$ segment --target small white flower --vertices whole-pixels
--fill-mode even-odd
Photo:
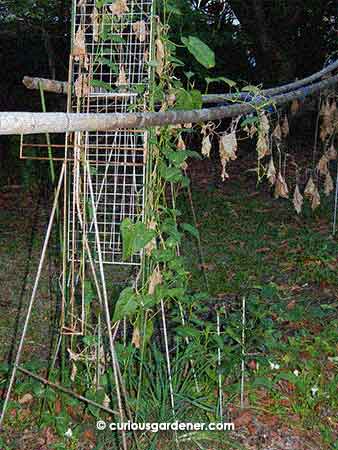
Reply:
[[[71,438],[73,433],[72,432],[71,428],[67,428],[69,429],[65,432],[64,436],[68,438]]]
[[[311,393],[313,397],[317,394],[318,390],[319,390],[317,386],[315,386],[311,388]]]
[[[271,370],[278,370],[280,367],[280,365],[276,363],[274,363],[270,361],[269,362]]]
[[[300,373],[296,368],[293,372],[293,374],[297,377],[298,377]]]

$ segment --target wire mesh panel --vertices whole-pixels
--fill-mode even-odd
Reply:
[[[78,0],[74,3],[72,59],[70,78],[72,92],[69,111],[86,113],[122,113],[144,110],[149,81],[149,60],[151,51],[152,1],[117,0],[108,2],[103,0]],[[68,239],[69,259],[79,260],[85,232],[90,246],[97,250],[97,244],[95,234],[95,218],[97,223],[103,262],[113,264],[140,264],[140,254],[135,255],[128,261],[122,261],[122,245],[120,233],[121,222],[127,217],[133,220],[143,220],[146,142],[145,132],[141,130],[120,129],[115,131],[75,133],[70,159],[74,161],[71,165],[69,184],[70,192],[68,203]],[[89,174],[93,190],[94,208],[90,207],[89,181],[80,166],[89,163]]]

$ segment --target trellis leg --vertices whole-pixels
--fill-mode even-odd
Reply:
[[[114,375],[115,381],[117,398],[121,424],[124,420],[122,401],[117,366],[117,356],[116,356],[111,327],[111,321],[105,279],[101,249],[98,225],[97,222],[97,218],[95,202],[93,191],[91,176],[88,161],[86,161],[85,168],[87,172],[89,189],[92,205],[93,211],[94,225],[98,255],[100,272],[102,284],[103,296],[103,304],[107,328]],[[125,432],[126,431],[122,430],[122,437],[123,449],[127,450],[127,445]]]
[[[161,310],[163,329],[163,335],[164,339],[166,356],[167,368],[169,384],[170,398],[171,402],[172,412],[174,420],[176,420],[175,405],[174,400],[174,396],[172,380],[171,365],[169,351],[168,339],[166,322],[165,309],[163,299],[161,299]],[[175,438],[177,447],[178,449],[178,440],[177,433],[175,430]]]
[[[10,397],[11,393],[15,380],[17,369],[20,362],[23,346],[27,331],[37,291],[38,286],[40,279],[44,261],[51,233],[55,215],[57,208],[59,196],[64,176],[66,163],[64,161],[60,175],[52,209],[46,234],[45,238],[38,268],[29,305],[23,329],[17,352],[9,384],[4,402],[0,419],[0,427],[1,427],[6,411]]]

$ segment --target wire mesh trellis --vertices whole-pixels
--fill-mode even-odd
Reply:
[[[152,1],[123,0],[98,6],[98,2],[78,0],[74,5],[73,24],[73,49],[70,79],[72,90],[70,101],[71,112],[100,113],[123,113],[145,109],[145,96],[148,88],[150,71],[148,63],[151,50]],[[89,243],[95,246],[94,222],[90,211],[84,211],[89,203],[88,184],[79,167],[84,161],[88,162],[93,182],[93,188],[102,255],[104,263],[113,264],[140,265],[140,254],[135,255],[127,261],[122,261],[122,246],[120,232],[121,222],[126,218],[143,220],[146,153],[146,132],[139,130],[121,129],[116,131],[75,133],[74,142],[73,161],[69,186],[70,191],[68,209],[68,256],[70,260],[79,260],[84,232]],[[86,221],[79,219],[79,211],[88,216]]]

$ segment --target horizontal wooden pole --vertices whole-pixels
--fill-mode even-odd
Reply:
[[[277,95],[292,91],[313,83],[323,77],[338,69],[338,61],[335,61],[321,70],[305,78],[284,85],[262,90],[260,95],[268,97]],[[67,94],[68,82],[35,77],[24,76],[23,83],[28,89],[39,89],[39,85],[41,85],[44,91],[62,94]],[[204,104],[222,103],[238,97],[248,96],[251,94],[247,92],[237,92],[239,93],[227,94],[211,94],[203,95],[202,98]]]
[[[33,90],[40,90],[40,84],[44,91],[49,92],[60,94],[67,94],[68,84],[69,83],[65,82],[49,79],[25,76],[22,81],[26,88]]]
[[[92,114],[88,113],[81,114],[71,113],[42,113],[20,112],[0,112],[0,135],[52,133],[61,133],[79,131],[101,131],[114,130],[122,128],[144,128],[174,124],[196,123],[235,117],[253,112],[257,107],[266,105],[266,102],[252,100],[252,103],[237,104],[200,110],[133,113]],[[338,82],[338,75],[301,89],[288,93],[272,97],[271,102],[277,106],[290,102],[297,98],[303,98],[324,89],[333,88]]]

